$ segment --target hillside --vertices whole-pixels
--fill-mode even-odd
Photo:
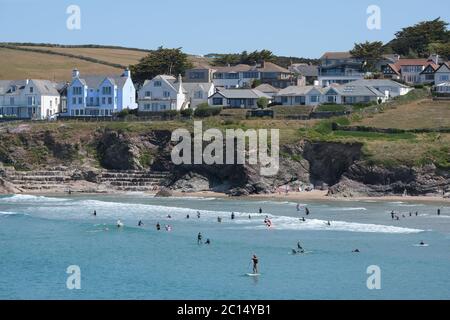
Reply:
[[[82,74],[88,75],[101,74],[110,75],[120,73],[124,67],[138,63],[141,58],[147,55],[147,50],[132,49],[117,47],[107,47],[71,46],[67,47],[61,46],[50,46],[26,44],[27,45],[4,44],[0,44],[0,79],[13,79],[36,78],[50,79],[57,81],[65,81],[70,80],[71,74],[71,70],[76,66]],[[194,66],[204,65],[208,65],[209,59],[190,55],[189,58]]]

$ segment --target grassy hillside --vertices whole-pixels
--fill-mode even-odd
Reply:
[[[110,75],[119,73],[127,66],[138,63],[140,59],[148,54],[147,50],[132,49],[117,47],[98,47],[78,46],[58,47],[50,46],[25,44],[27,45],[5,44],[0,44],[0,79],[44,78],[59,81],[65,81],[70,80],[71,75],[71,71],[75,66],[79,69],[81,73],[86,75],[101,74]],[[196,56],[188,56],[194,66],[199,66],[208,65],[209,59]]]

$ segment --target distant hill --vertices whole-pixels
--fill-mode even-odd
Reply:
[[[126,67],[138,63],[140,59],[147,55],[150,50],[112,46],[88,45],[68,45],[46,44],[22,43],[0,43],[0,79],[9,79],[42,78],[58,81],[65,81],[70,80],[71,74],[71,70],[76,67],[80,70],[81,74],[89,75],[92,74],[104,74],[109,75],[116,74],[122,71]],[[209,59],[198,56],[188,56],[195,67],[209,65]]]

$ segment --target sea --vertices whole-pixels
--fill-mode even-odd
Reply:
[[[0,299],[127,299],[186,300],[221,299],[244,300],[377,299],[450,299],[450,202],[364,201],[296,201],[200,197],[158,198],[142,193],[119,195],[0,195]],[[258,256],[258,276],[252,276],[252,255]],[[299,242],[305,252],[293,254]],[[400,218],[392,220],[392,210]],[[119,219],[124,227],[116,227]],[[199,232],[203,239],[198,242]],[[263,220],[270,220],[270,226]],[[310,211],[306,216],[305,207]],[[209,238],[210,244],[203,243]]]

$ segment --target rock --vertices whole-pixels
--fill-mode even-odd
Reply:
[[[160,190],[160,191],[156,193],[155,197],[172,197],[173,195],[171,191],[167,189],[164,189]]]
[[[180,191],[185,192],[195,192],[206,191],[210,190],[209,180],[203,176],[195,173],[188,173],[181,178],[177,180],[173,185],[172,183],[171,189]]]

